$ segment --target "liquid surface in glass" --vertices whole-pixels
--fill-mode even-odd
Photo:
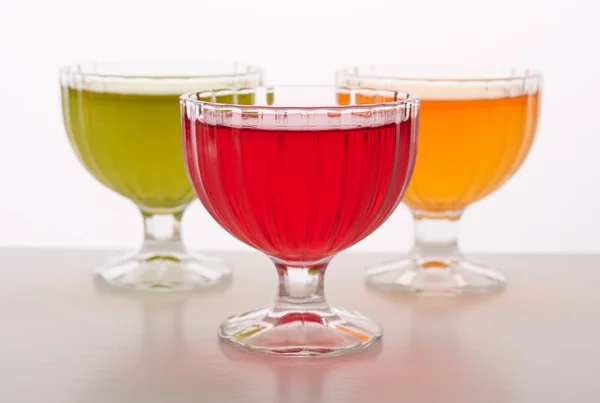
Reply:
[[[146,209],[170,210],[182,208],[196,197],[187,177],[182,156],[182,146],[180,120],[179,94],[142,94],[92,91],[67,88],[63,92],[64,115],[65,123],[70,141],[78,157],[90,173],[105,186],[132,200],[138,205]],[[229,97],[220,97],[216,102],[230,102]],[[240,99],[238,103],[247,104],[250,100]]]
[[[458,211],[490,194],[503,185],[518,169],[526,157],[533,142],[537,120],[539,95],[536,93],[508,98],[469,100],[421,100],[420,133],[415,171],[404,200],[411,209],[437,212]]]
[[[460,211],[470,204],[483,198],[502,186],[518,169],[529,152],[535,135],[538,113],[539,92],[509,97],[500,97],[488,99],[428,99],[424,96],[421,101],[418,149],[414,174],[403,201],[413,210],[436,212]],[[356,103],[365,104],[376,102],[371,98],[357,96]]]
[[[137,204],[146,208],[173,209],[186,205],[195,197],[193,190],[187,178],[182,156],[179,109],[179,95],[124,94],[98,92],[68,88],[67,93],[63,98],[65,123],[71,144],[82,163],[94,177],[107,187],[132,200]]]
[[[186,117],[186,157],[192,180],[201,200],[213,217],[235,237],[273,257],[289,262],[315,261],[332,256],[359,241],[380,226],[394,210],[401,198],[412,169],[413,124],[410,118],[398,124],[394,123],[375,127],[362,127],[354,129],[296,131],[292,130],[241,128],[207,124],[199,120],[194,124]]]

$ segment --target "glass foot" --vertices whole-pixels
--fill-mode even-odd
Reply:
[[[97,274],[110,284],[124,289],[148,291],[184,291],[207,287],[226,279],[232,274],[230,270],[220,259],[209,256],[185,253],[142,253],[128,256],[116,262],[107,265],[99,269]]]
[[[366,280],[368,284],[386,291],[399,291],[431,296],[450,296],[454,295],[486,293],[495,291],[503,288],[506,281],[505,275],[500,272],[463,258],[459,259],[445,260],[410,258],[386,264],[367,270]]]
[[[379,340],[382,335],[382,330],[376,323],[355,312],[351,312],[340,309],[328,308],[306,311],[283,310],[278,308],[255,310],[230,317],[219,327],[219,335],[221,339],[233,345],[256,352],[273,355],[298,357],[335,356],[358,352]]]

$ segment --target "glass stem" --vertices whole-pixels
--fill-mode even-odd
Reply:
[[[459,222],[463,211],[443,213],[427,213],[416,211],[413,213],[415,233],[415,245],[414,243],[412,254],[418,258],[437,260],[446,260],[460,255],[458,244],[458,232]]]
[[[327,308],[324,293],[324,278],[325,272],[329,263],[329,258],[327,261],[316,264],[308,265],[291,265],[275,261],[275,265],[279,276],[279,290],[277,299],[275,305],[275,309],[301,311],[313,310]]]
[[[141,249],[141,253],[150,252],[164,252],[185,253],[185,247],[183,244],[181,236],[181,224],[182,212],[157,214],[142,211],[144,222],[144,240]]]

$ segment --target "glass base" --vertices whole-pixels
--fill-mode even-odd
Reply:
[[[273,355],[293,357],[305,357],[336,356],[359,352],[381,338],[382,330],[375,322],[355,312],[350,312],[340,309],[326,307],[322,309],[306,311],[296,311],[292,309],[263,309],[251,311],[230,317],[219,327],[219,335],[222,340],[236,346],[255,352]]]
[[[222,261],[217,258],[203,255],[184,253],[138,253],[109,264],[99,269],[97,274],[108,283],[121,288],[133,290],[166,292],[164,291],[187,291],[207,287],[226,279],[231,275],[231,271]]]
[[[366,281],[370,285],[386,291],[398,291],[430,296],[451,296],[465,294],[476,294],[492,292],[502,289],[505,285],[507,279],[503,273],[486,267],[478,263],[462,258],[445,261],[433,259],[409,258],[387,264],[367,270]]]

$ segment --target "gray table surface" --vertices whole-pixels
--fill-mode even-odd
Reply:
[[[379,321],[384,329],[383,341],[367,352],[349,357],[315,360],[278,359],[239,352],[218,342],[215,329],[226,315],[268,305],[273,299],[277,282],[275,271],[263,255],[248,253],[222,253],[236,268],[231,285],[200,293],[153,295],[123,292],[93,281],[92,270],[115,252],[101,251],[0,248],[0,403],[139,402],[191,402],[324,403],[367,402],[555,403],[569,401],[581,403],[600,401],[600,255],[484,255],[479,258],[507,272],[510,282],[506,292],[484,297],[429,298],[380,293],[363,285],[364,267],[393,258],[391,254],[344,254],[333,260],[325,284],[330,303],[356,310]]]

